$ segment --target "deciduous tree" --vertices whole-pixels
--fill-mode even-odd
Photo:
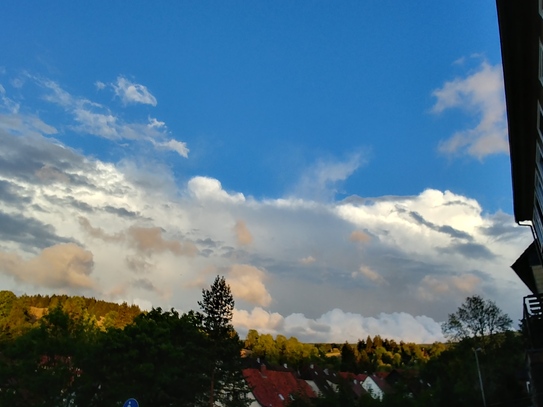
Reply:
[[[495,303],[489,300],[485,300],[481,297],[476,295],[466,298],[465,302],[461,305],[455,313],[449,314],[448,321],[442,325],[442,329],[446,337],[454,341],[458,341],[469,338],[473,338],[476,346],[485,347],[488,343],[488,338],[497,333],[504,332],[511,328],[512,321],[507,314],[497,307]]]

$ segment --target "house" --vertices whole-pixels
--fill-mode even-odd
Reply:
[[[287,369],[277,370],[268,369],[265,364],[261,364],[259,369],[255,368],[247,368],[242,371],[245,378],[252,392],[252,397],[263,407],[282,407],[287,405],[296,396],[311,398],[317,397],[317,395],[311,387],[303,380],[297,378],[293,372]]]
[[[519,277],[531,291],[532,295],[525,297],[523,307],[524,312],[523,323],[529,342],[527,349],[527,358],[534,406],[543,406],[543,270],[542,266],[543,216],[543,2],[539,0],[496,0],[502,57],[507,113],[515,221],[519,224],[530,228],[534,237],[534,241],[519,258],[512,267]]]
[[[362,386],[373,398],[377,399],[382,400],[385,394],[392,392],[392,387],[385,381],[386,374],[379,374],[375,373],[371,375],[358,375],[359,380],[362,380]]]
[[[348,384],[352,392],[354,397],[358,399],[364,395],[369,394],[367,390],[363,387],[363,381],[366,379],[367,375],[355,375],[354,373],[346,372],[340,372],[339,374],[342,379]]]
[[[299,374],[301,379],[303,379],[312,389],[317,396],[327,395],[333,392],[337,391],[338,382],[338,378],[335,372],[331,372],[327,369],[323,369],[316,365],[310,363],[310,365],[300,370]]]

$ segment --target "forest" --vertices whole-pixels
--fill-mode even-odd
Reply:
[[[356,374],[395,371],[410,379],[395,383],[394,388],[380,401],[369,397],[355,398],[344,385],[313,400],[292,397],[291,406],[453,406],[482,405],[474,349],[478,349],[478,360],[484,383],[487,406],[529,406],[530,402],[525,386],[523,341],[521,333],[510,330],[511,321],[502,314],[502,326],[469,331],[469,322],[465,327],[466,314],[452,313],[443,328],[452,340],[448,343],[420,344],[399,342],[376,335],[361,339],[356,344],[309,344],[281,335],[260,334],[252,329],[241,341],[231,323],[234,300],[224,278],[217,277],[210,289],[203,290],[200,310],[181,314],[174,310],[164,311],[160,307],[144,313],[138,307],[75,296],[17,296],[9,291],[0,291],[0,406],[122,406],[123,401],[133,397],[143,406],[246,406],[250,404],[249,389],[242,376],[242,368],[255,358],[271,366],[286,366],[298,373],[310,364],[335,371]],[[490,305],[478,297],[467,298],[466,307],[472,306]]]

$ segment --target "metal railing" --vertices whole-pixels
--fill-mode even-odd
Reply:
[[[539,349],[543,348],[543,294],[539,294],[537,295],[532,295],[524,297],[523,312],[523,328],[525,331],[526,338],[528,341],[528,347],[531,349]]]

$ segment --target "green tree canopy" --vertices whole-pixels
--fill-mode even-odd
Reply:
[[[511,327],[512,321],[507,314],[497,307],[495,303],[489,300],[485,300],[481,297],[477,295],[466,298],[465,302],[461,305],[455,313],[449,314],[448,321],[442,325],[442,330],[447,338],[454,341],[458,341],[472,337],[478,346],[486,346],[488,337],[498,333],[508,331]]]
[[[208,353],[210,357],[209,372],[209,390],[207,395],[209,407],[217,405],[229,407],[243,407],[249,405],[250,401],[247,396],[249,391],[241,372],[241,355],[242,344],[231,322],[235,303],[230,288],[227,284],[224,277],[217,276],[210,288],[202,290],[203,300],[198,302],[203,313],[202,318],[203,329],[208,339]]]

